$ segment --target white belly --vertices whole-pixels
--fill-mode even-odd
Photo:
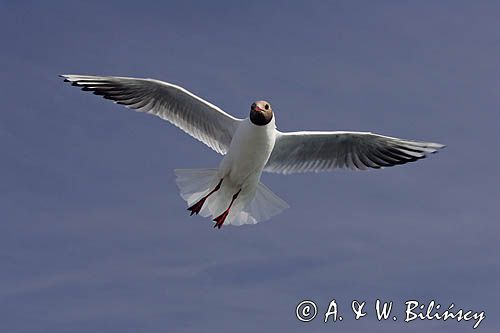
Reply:
[[[265,126],[257,126],[253,124],[247,119],[240,126],[234,135],[228,152],[221,163],[219,170],[223,178],[228,180],[235,185],[244,186],[250,182],[256,185],[274,147],[276,134],[274,121]]]

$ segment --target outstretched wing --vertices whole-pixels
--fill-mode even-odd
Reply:
[[[95,94],[141,112],[150,113],[170,122],[198,140],[204,143],[220,154],[227,153],[233,134],[241,120],[231,116],[216,106],[204,100],[181,87],[157,80],[134,78],[105,76],[60,75],[74,86],[80,87],[85,91],[91,91]]]
[[[427,154],[435,152],[445,146],[437,143],[406,140],[379,135],[368,132],[292,132],[286,133],[278,132],[276,142],[272,153],[265,167],[264,171],[287,174],[302,172],[309,172],[330,171],[336,168],[342,168],[361,169],[387,167],[415,161],[424,158]]]

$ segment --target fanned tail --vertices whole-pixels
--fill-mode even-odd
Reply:
[[[224,224],[240,225],[247,224],[255,224],[269,219],[289,207],[287,203],[281,199],[263,184],[259,182],[255,190],[240,195],[231,209],[231,211]],[[211,191],[217,184],[220,180],[217,176],[219,170],[211,168],[209,169],[178,169],[174,170],[176,177],[176,183],[179,188],[181,197],[187,202],[188,206],[192,206]],[[214,217],[218,216],[228,206],[232,196],[237,190],[223,180],[221,189],[209,197],[199,213],[202,216],[207,217],[211,215]]]

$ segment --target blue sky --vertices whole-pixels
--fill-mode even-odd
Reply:
[[[253,332],[257,329],[276,332],[328,331],[415,332],[471,332],[472,322],[377,322],[372,314],[357,322],[348,314],[350,300],[393,299],[398,317],[404,310],[403,304],[407,299],[436,300],[446,308],[452,301],[461,308],[487,312],[479,332],[498,332],[499,292],[499,154],[500,22],[498,1],[427,1],[236,2],[135,2],[61,1],[0,1],[1,78],[0,147],[2,158],[0,177],[0,332]],[[266,99],[272,103],[279,130],[358,130],[447,144],[446,150],[414,164],[367,172],[344,171],[289,176],[263,175],[264,183],[292,206],[281,215],[254,226],[228,227],[216,232],[208,219],[189,217],[174,182],[173,168],[217,167],[220,156],[162,120],[131,111],[64,85],[57,75],[65,73],[151,77],[182,85],[237,117],[245,117],[253,100]],[[322,312],[333,297],[347,317],[342,323],[301,323],[294,317],[295,307],[304,298],[316,300]]]

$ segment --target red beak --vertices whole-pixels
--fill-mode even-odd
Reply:
[[[253,108],[257,111],[264,111],[264,110],[260,108],[257,106],[256,106]]]

